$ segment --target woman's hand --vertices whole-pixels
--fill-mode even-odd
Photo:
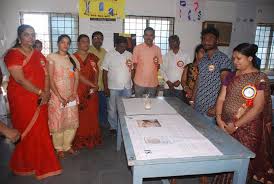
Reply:
[[[42,91],[42,92],[39,98],[41,98],[41,102],[40,105],[42,105],[47,104],[50,98],[50,92],[48,91]]]
[[[58,97],[59,100],[63,106],[64,108],[66,106],[67,102],[67,100],[61,96]]]
[[[224,126],[225,130],[230,134],[233,134],[236,130],[236,128],[233,123],[228,123],[228,124]]]
[[[77,93],[72,93],[70,97],[68,98],[68,102],[71,102],[77,99]]]
[[[94,92],[97,92],[99,90],[99,86],[98,85],[95,87],[90,89]]]
[[[221,118],[217,118],[217,123],[220,129],[221,128],[224,132],[228,132],[227,131],[225,128],[226,124]]]

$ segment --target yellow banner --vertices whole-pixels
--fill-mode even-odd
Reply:
[[[82,18],[94,18],[99,19],[97,18],[108,19],[112,19],[121,18],[121,19],[125,18],[125,12],[124,14],[125,4],[125,0],[79,0],[79,17]]]

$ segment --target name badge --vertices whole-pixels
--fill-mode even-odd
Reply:
[[[246,104],[248,107],[252,107],[253,105],[254,98],[256,97],[257,91],[256,87],[253,85],[250,84],[246,86],[242,89],[242,95],[246,100]]]
[[[215,70],[215,65],[211,64],[208,66],[208,70],[211,72]]]
[[[74,76],[74,71],[72,66],[69,70],[69,74],[70,78],[73,78]]]
[[[181,61],[177,61],[177,67],[182,68],[184,67],[184,62],[180,60]]]

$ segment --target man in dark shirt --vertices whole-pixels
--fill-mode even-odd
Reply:
[[[228,71],[233,69],[233,64],[226,54],[218,50],[217,44],[218,42],[219,34],[218,30],[212,27],[203,30],[201,34],[202,44],[206,52],[205,56],[203,57],[198,66],[199,70],[198,81],[196,85],[196,90],[194,102],[194,109],[202,114],[209,119],[211,123],[215,123],[215,118],[208,117],[207,114],[208,110],[212,107],[214,107],[220,90],[221,84],[221,77],[225,75]]]

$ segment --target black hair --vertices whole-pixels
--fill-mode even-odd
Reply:
[[[122,36],[118,36],[115,41],[116,46],[117,45],[121,43],[126,43],[127,45],[128,41],[127,43],[127,38],[126,38]]]
[[[256,53],[258,49],[258,46],[256,44],[242,43],[240,44],[233,49],[233,52],[236,51],[248,57],[252,57],[253,58],[252,61],[253,66],[256,66]]]
[[[36,43],[41,44],[43,43],[39,40],[35,40],[34,44],[38,44]]]
[[[20,43],[20,40],[19,39],[24,31],[29,28],[33,29],[33,30],[35,29],[31,26],[26,24],[24,24],[20,25],[17,29],[17,36],[15,45],[11,48],[14,48],[19,47]]]
[[[144,35],[145,33],[145,32],[149,31],[153,32],[153,35],[155,35],[155,30],[151,27],[146,27],[144,31]]]
[[[40,44],[43,45],[41,41],[39,40],[35,40],[33,47],[34,48],[36,48],[36,44]]]
[[[168,41],[170,42],[171,41],[175,41],[180,42],[180,40],[178,36],[177,35],[173,35],[169,37]]]
[[[77,39],[77,42],[81,42],[79,41],[83,38],[88,38],[89,41],[89,36],[85,34],[80,34]]]
[[[71,38],[66,34],[61,34],[58,38],[57,44],[58,43],[64,38],[66,38],[70,41],[68,42],[71,43]],[[72,63],[73,67],[73,71],[77,70],[76,69],[76,63],[73,59],[69,53],[68,51],[67,54],[69,58],[71,63]]]
[[[96,35],[100,35],[103,39],[104,38],[103,33],[99,31],[95,31],[92,35],[92,40]]]
[[[203,50],[203,45],[201,44],[200,44],[196,46],[194,52],[194,57],[193,61],[194,63],[196,59],[196,55],[202,48]]]
[[[219,32],[218,29],[217,29],[213,27],[207,27],[207,28],[202,30],[201,35],[202,37],[206,35],[207,34],[213,34],[218,40],[219,36]]]

